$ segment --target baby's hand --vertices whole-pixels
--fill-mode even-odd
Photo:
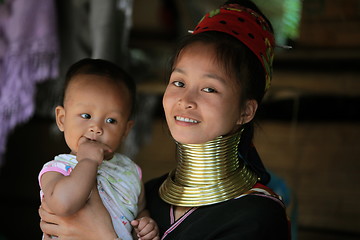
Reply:
[[[133,226],[139,240],[160,240],[158,227],[155,221],[152,219],[148,217],[142,217],[142,218],[131,221],[131,225]]]
[[[82,137],[79,142],[77,155],[77,159],[79,162],[85,159],[93,161],[95,161],[99,166],[105,158],[109,155],[112,154],[112,150],[106,145],[97,141],[93,141],[88,139],[84,137]]]

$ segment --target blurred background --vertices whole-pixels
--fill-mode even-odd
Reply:
[[[70,64],[84,57],[103,58],[116,62],[132,74],[137,82],[139,96],[136,125],[121,149],[142,167],[145,181],[166,173],[175,166],[175,146],[169,134],[164,120],[161,99],[165,87],[167,63],[177,41],[194,27],[203,14],[221,4],[220,0],[57,0],[0,0],[0,210],[2,223],[0,227],[0,240],[21,239],[40,239],[41,235],[37,210],[40,204],[37,176],[43,164],[58,154],[69,152],[61,135],[54,122],[53,111],[60,93],[64,73]],[[273,23],[276,32],[277,44],[272,85],[258,113],[255,143],[266,166],[272,175],[271,186],[284,198],[293,227],[293,239],[306,240],[351,240],[360,239],[360,189],[357,185],[360,181],[360,6],[360,0],[254,0]]]

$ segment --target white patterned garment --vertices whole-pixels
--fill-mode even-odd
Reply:
[[[131,220],[135,219],[138,209],[138,200],[141,190],[141,170],[134,162],[124,155],[116,153],[111,160],[105,161],[99,166],[97,180],[98,185],[97,185],[100,196],[104,204],[111,216],[116,233],[121,239],[128,240],[132,240],[131,232],[132,228],[130,224]],[[57,156],[56,156],[54,160],[49,162],[44,165],[39,175],[39,184],[42,174],[49,171],[56,171],[68,177],[77,164],[76,156],[69,154],[62,154]]]

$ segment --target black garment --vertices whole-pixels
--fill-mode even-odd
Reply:
[[[178,239],[185,240],[233,240],[237,239],[242,240],[252,239],[255,240],[268,239],[284,240],[289,238],[289,230],[288,223],[285,211],[281,204],[270,198],[252,195],[248,195],[238,199],[234,199],[213,205],[200,207],[193,212],[164,239],[169,239],[174,240]],[[159,178],[147,182],[145,187],[146,191],[147,204],[147,208],[150,212],[151,217],[158,223],[161,237],[170,226],[170,205],[164,202],[160,197],[158,191],[159,187],[166,178],[166,175]]]

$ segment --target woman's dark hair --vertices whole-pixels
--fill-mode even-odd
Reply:
[[[182,50],[193,43],[200,42],[206,44],[211,44],[215,49],[218,63],[222,65],[228,76],[235,78],[240,87],[240,107],[243,107],[247,100],[252,99],[256,100],[259,105],[261,103],[265,93],[265,88],[266,78],[264,69],[261,63],[257,57],[249,48],[236,38],[228,34],[215,31],[207,31],[196,34],[192,34],[185,36],[183,40],[177,48],[173,59],[171,59],[169,73],[170,75]],[[266,184],[270,179],[269,175],[266,171],[252,143],[254,128],[253,120],[249,123],[245,124],[241,142],[239,146],[239,155],[258,173],[262,183]],[[272,31],[272,27],[270,22],[253,2],[246,0],[232,0],[227,2],[224,4],[238,4],[244,7],[251,9],[264,17]]]
[[[108,77],[110,79],[116,83],[123,83],[128,89],[130,94],[131,106],[130,117],[132,117],[135,111],[136,97],[136,85],[132,77],[128,74],[121,68],[115,64],[109,61],[101,59],[84,58],[70,66],[65,76],[65,80],[63,89],[63,93],[61,97],[61,103],[63,104],[67,88],[68,88],[69,84],[74,77],[79,74],[90,74]]]

